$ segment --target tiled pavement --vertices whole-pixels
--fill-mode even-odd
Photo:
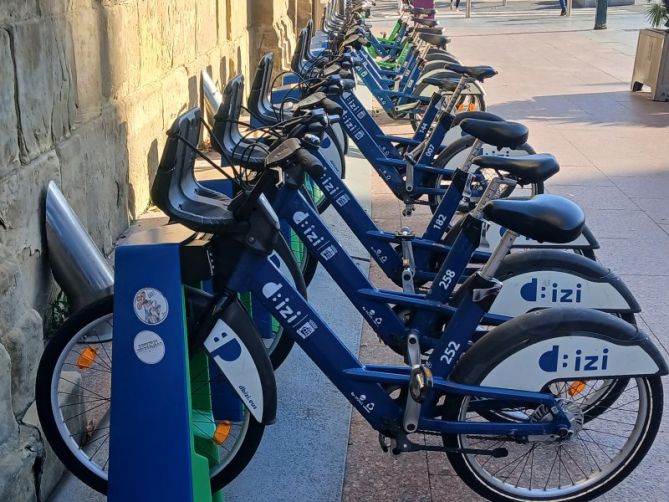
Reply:
[[[576,11],[572,19],[540,17],[455,19],[450,15],[440,19],[452,41],[448,48],[466,64],[491,64],[500,74],[485,84],[488,110],[529,126],[531,143],[538,152],[552,152],[561,163],[561,171],[547,186],[547,190],[573,199],[586,210],[587,222],[603,247],[598,252],[599,260],[623,277],[643,307],[638,323],[663,346],[665,355],[669,356],[669,158],[666,148],[669,143],[669,103],[657,103],[629,92],[638,28],[646,25],[638,7],[609,10],[608,31],[592,31],[592,14]],[[353,413],[344,487],[344,500],[457,501],[480,500],[454,474],[444,455],[430,452],[405,454],[395,457],[380,451],[376,435],[357,413]],[[659,436],[646,459],[628,479],[599,500],[665,501],[669,495],[669,416],[667,412]],[[380,227],[395,230],[405,223],[421,231],[427,219],[425,212],[403,219],[399,203],[375,174],[372,181],[373,217]],[[365,325],[359,355],[364,362],[387,363],[396,360]],[[378,287],[393,287],[373,263],[369,275]],[[387,31],[390,25],[383,17],[374,20],[374,30]],[[409,129],[392,125],[393,134]],[[379,2],[379,8],[388,7],[388,2]]]

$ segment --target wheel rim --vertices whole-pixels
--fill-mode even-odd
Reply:
[[[459,446],[465,448],[490,448],[505,447],[510,451],[507,457],[498,459],[487,456],[468,454],[462,455],[469,469],[479,481],[495,492],[521,500],[531,499],[552,499],[579,495],[595,489],[624,467],[638,448],[647,432],[652,411],[648,381],[640,378],[631,380],[616,402],[612,403],[605,412],[585,423],[572,439],[562,442],[531,442],[520,444],[507,439],[474,437],[463,435],[458,436]],[[459,420],[476,421],[477,413],[468,413],[470,398],[464,398],[459,415]],[[529,410],[525,409],[521,412],[528,417]],[[631,414],[637,415],[632,421]]]
[[[109,459],[108,455],[109,437],[109,420],[112,359],[111,344],[113,328],[113,314],[108,314],[86,325],[73,336],[61,353],[54,370],[51,381],[51,407],[58,431],[66,446],[76,459],[97,477],[108,480]],[[229,430],[218,446],[219,462],[210,467],[210,477],[214,476],[227,466],[239,451],[250,424],[250,414],[244,406],[242,419],[238,421],[226,421]],[[192,420],[194,433],[206,434],[208,429],[214,429],[223,422],[204,421],[201,414]],[[192,374],[191,383],[193,395],[207,389],[213,380]],[[65,393],[63,383],[77,388],[77,395],[82,394],[78,403],[61,403],[61,396]],[[70,428],[73,424],[80,424],[83,415],[83,429],[78,426]],[[86,349],[94,349],[94,353]]]

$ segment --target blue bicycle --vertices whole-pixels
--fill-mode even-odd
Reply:
[[[538,240],[569,241],[580,232],[585,219],[578,206],[560,197],[540,195],[528,200],[491,200],[470,214],[425,298],[371,289],[362,293],[362,307],[383,336],[404,341],[407,364],[400,366],[370,366],[357,360],[270,259],[279,232],[279,220],[265,197],[281,187],[298,194],[306,173],[317,179],[324,167],[293,138],[274,146],[254,186],[232,198],[193,196],[181,183],[184,170],[192,174],[201,121],[197,108],[179,117],[170,132],[152,190],[153,201],[169,216],[210,241],[208,255],[194,256],[191,266],[205,272],[212,262],[217,294],[212,297],[194,288],[186,288],[191,358],[208,356],[208,371],[195,376],[212,400],[212,411],[198,427],[219,447],[220,463],[210,466],[214,490],[235,477],[252,457],[265,425],[273,420],[276,403],[271,368],[252,323],[236,300],[236,293],[250,291],[379,434],[380,447],[395,454],[428,450],[446,453],[459,476],[477,493],[495,500],[589,500],[615,486],[636,467],[653,443],[662,416],[662,376],[668,372],[663,358],[647,336],[634,327],[607,314],[591,310],[554,308],[521,315],[478,338],[475,331],[502,287],[493,276],[519,233]],[[99,303],[75,315],[48,346],[38,372],[38,410],[47,438],[60,458],[83,480],[102,490],[106,487],[104,460],[90,456],[105,422],[93,422],[83,439],[67,427],[77,412],[68,411],[65,397],[57,392],[77,367],[95,368],[89,348],[107,325],[111,312]],[[487,263],[457,290],[452,317],[437,338],[425,336],[444,312],[444,304],[436,299],[452,292],[467,263],[466,250],[476,249],[472,239],[485,217],[508,229]],[[310,241],[332,261],[347,259],[334,244],[318,236],[317,214],[308,203],[292,214],[293,225],[314,233]],[[410,324],[398,323],[390,304],[411,303],[417,311]],[[443,446],[425,446],[422,434],[442,436]],[[344,273],[354,275],[355,265],[339,261]],[[435,341],[426,352],[422,344],[431,339]],[[247,370],[232,373],[238,362]],[[82,370],[76,378],[95,377]],[[612,392],[612,381],[625,387]]]

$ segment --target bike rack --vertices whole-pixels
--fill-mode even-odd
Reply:
[[[194,253],[202,252],[206,243],[194,239],[192,231],[180,225],[169,225],[134,234],[115,251],[114,345],[114,371],[112,375],[112,400],[108,500],[112,502],[177,500],[184,502],[223,502],[222,492],[210,493],[209,463],[218,461],[217,450],[210,436],[208,441],[202,435],[202,423],[194,427],[195,420],[214,416],[211,393],[202,391],[202,384],[197,384],[198,393],[191,393],[191,376],[208,372],[206,356],[189,358],[185,316],[183,285],[203,281],[202,272],[189,267]]]
[[[111,267],[90,237],[77,216],[55,183],[51,181],[47,187],[45,227],[48,251],[48,258],[54,277],[69,299],[75,311],[94,301],[112,293],[114,284],[114,275]]]

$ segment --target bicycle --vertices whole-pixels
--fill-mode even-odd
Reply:
[[[478,325],[500,288],[494,273],[519,232],[540,240],[569,241],[580,231],[585,218],[578,207],[561,197],[541,195],[527,201],[495,200],[482,205],[480,212],[468,215],[468,225],[480,225],[483,216],[509,229],[486,265],[460,289],[456,312],[425,360],[421,355],[422,330],[434,319],[429,312],[439,308],[428,300],[410,299],[419,310],[413,329],[396,332],[385,324],[388,305],[409,296],[398,294],[393,298],[370,291],[365,305],[378,309],[385,336],[404,335],[408,366],[365,366],[357,360],[268,258],[279,231],[278,220],[263,194],[273,188],[283,174],[283,183],[297,191],[306,172],[317,178],[323,166],[291,139],[275,147],[267,159],[267,165],[251,192],[240,192],[232,201],[189,199],[185,210],[183,195],[165,188],[179,185],[172,177],[193,166],[193,154],[183,145],[199,135],[200,113],[194,109],[178,118],[171,131],[152,191],[155,201],[170,217],[195,231],[210,233],[217,291],[227,291],[212,299],[201,293],[186,292],[204,302],[191,301],[192,317],[196,321],[192,347],[203,348],[215,362],[221,353],[210,325],[230,303],[231,292],[252,291],[324,373],[379,434],[380,446],[395,453],[426,450],[443,451],[464,481],[481,495],[508,500],[536,497],[544,500],[589,499],[615,486],[636,466],[651,446],[663,414],[661,376],[668,374],[665,361],[647,336],[630,325],[598,311],[555,308],[525,314],[495,328],[469,346]],[[211,486],[216,490],[240,471],[253,453],[257,433],[272,416],[272,382],[266,382],[249,395],[238,391],[249,425],[233,438],[226,465],[217,465]],[[509,482],[485,466],[531,454],[548,466],[571,449],[601,460],[599,467],[580,465],[583,475],[571,470],[572,482],[547,476],[545,485],[537,489],[537,478],[520,477]],[[608,461],[587,446],[586,440],[598,435],[594,425],[623,413],[615,403],[623,394],[638,396],[634,424]],[[42,424],[52,421],[57,408],[53,366],[41,361],[38,373],[38,410]],[[454,278],[463,260],[459,253],[451,252],[432,288],[454,287]],[[625,389],[615,400],[588,400],[604,381],[626,380]],[[444,446],[427,446],[409,439],[415,433],[442,435]],[[249,359],[250,375],[261,375],[269,366],[255,347],[257,356]],[[248,322],[241,324],[238,332],[232,329],[238,343],[252,345]],[[105,479],[80,462],[77,468],[97,478],[97,489],[104,489]],[[588,393],[571,392],[562,382],[582,382]],[[453,249],[470,245],[467,231],[461,230]],[[91,310],[78,318],[81,330],[93,324]],[[47,426],[44,432],[52,445],[64,439]],[[317,214],[312,210],[296,224],[307,224]],[[262,402],[267,414],[252,413]],[[63,461],[73,471],[72,458]],[[42,361],[58,360],[53,354]],[[521,363],[527,371],[515,370]]]

